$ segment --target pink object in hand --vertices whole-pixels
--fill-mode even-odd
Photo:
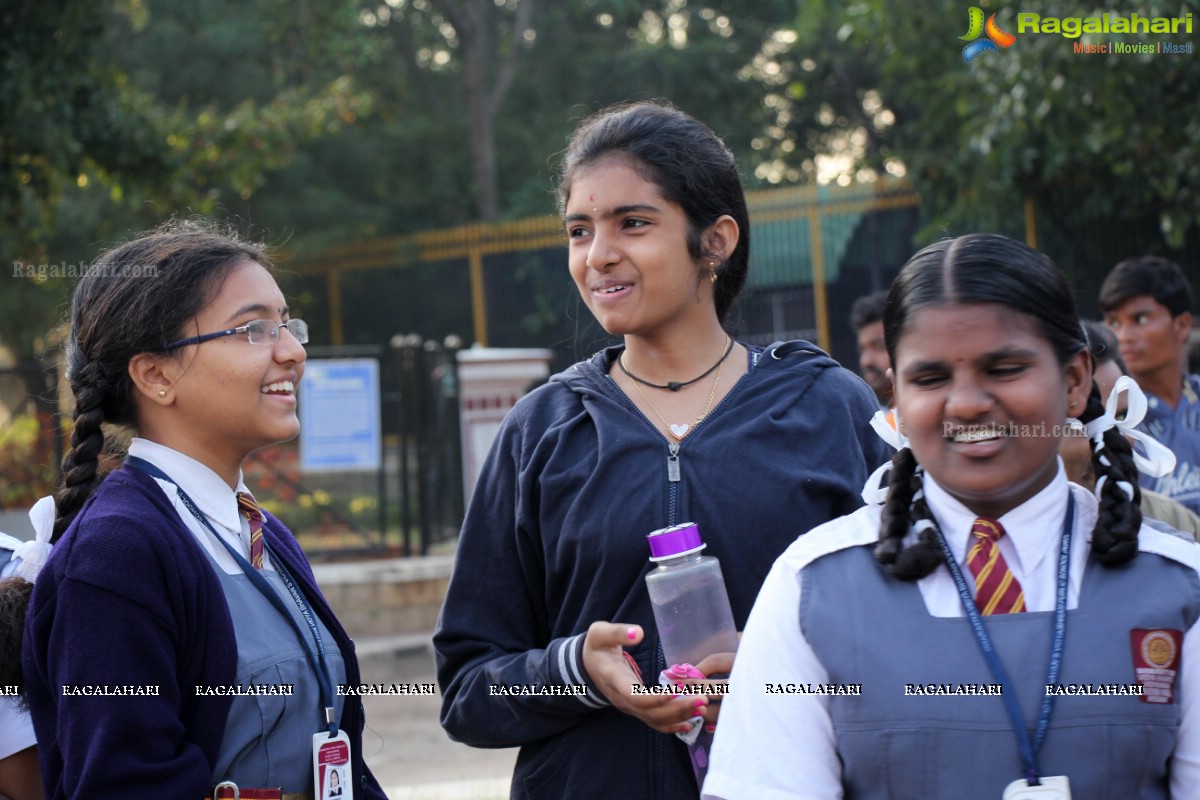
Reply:
[[[690,664],[676,664],[663,671],[660,675],[660,683],[674,683],[677,688],[682,688],[685,681],[698,679],[703,680],[707,677],[695,667]]]

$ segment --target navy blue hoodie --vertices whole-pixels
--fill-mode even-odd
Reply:
[[[478,747],[521,747],[512,786],[512,798],[697,798],[698,792],[684,744],[611,707],[583,673],[582,640],[590,623],[599,620],[642,625],[647,637],[630,650],[649,684],[664,666],[644,578],[650,567],[645,534],[684,521],[697,522],[709,554],[720,559],[736,623],[741,630],[772,562],[800,533],[857,509],[865,478],[892,454],[868,424],[878,405],[867,385],[811,344],[795,340],[751,353],[756,363],[698,427],[679,444],[670,444],[608,376],[621,347],[611,348],[565,370],[521,400],[503,422],[470,503],[459,544],[457,560],[434,639],[443,702],[441,722],[453,739]],[[588,685],[586,696],[499,694],[492,686]],[[678,467],[678,480],[672,480],[669,459]]]

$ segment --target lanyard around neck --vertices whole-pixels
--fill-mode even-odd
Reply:
[[[1034,740],[1031,744],[1025,721],[1006,671],[984,626],[983,621],[960,568],[939,526],[934,523],[934,530],[978,644],[995,680],[1002,684],[1002,698],[1016,736],[1021,757],[1026,769],[1026,776],[1029,786],[1039,785],[1040,770],[1037,758],[1046,736],[1055,698],[1053,693],[1047,692],[1042,701]],[[1068,488],[1068,500],[1060,546],[1053,634],[1046,685],[1056,684],[1061,670],[1065,639],[1070,546],[1074,517],[1074,500]]]
[[[164,480],[175,486],[178,497],[193,516],[206,527],[228,551],[251,582],[295,629],[302,643],[311,666],[317,674],[320,690],[324,724],[332,736],[336,734],[338,729],[333,701],[332,678],[326,662],[326,649],[312,609],[298,588],[294,579],[280,559],[276,556],[264,537],[264,547],[284,584],[310,630],[312,641],[306,636],[278,594],[259,570],[221,536],[187,493],[168,475],[150,462],[135,456],[127,456],[126,464],[153,477]]]

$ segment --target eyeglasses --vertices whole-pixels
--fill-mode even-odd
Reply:
[[[218,338],[245,333],[250,344],[259,345],[272,345],[278,342],[281,328],[286,328],[299,344],[306,344],[309,340],[307,323],[300,319],[292,319],[283,323],[267,320],[253,320],[244,325],[229,329],[179,340],[168,344],[166,349],[170,350],[189,345],[201,343]]]

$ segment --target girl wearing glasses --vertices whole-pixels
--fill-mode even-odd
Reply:
[[[51,556],[35,581],[22,660],[48,798],[222,798],[235,783],[242,797],[313,797],[313,750],[332,744],[348,746],[356,797],[384,797],[362,759],[363,709],[357,698],[337,696],[336,685],[360,682],[352,644],[321,594],[295,537],[277,520],[260,511],[243,484],[241,465],[250,452],[297,436],[296,388],[304,372],[307,326],[290,316],[264,248],[199,223],[174,223],[104,254],[75,289],[66,347],[67,373],[76,402],[72,446],[63,463],[63,486],[57,496]],[[105,445],[105,424],[131,426],[137,431],[124,464],[104,478],[98,462]]]

